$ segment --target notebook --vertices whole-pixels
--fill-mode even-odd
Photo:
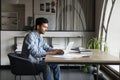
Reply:
[[[89,49],[87,49],[80,47],[78,47],[71,50],[75,50],[82,54],[89,54],[93,53],[93,51]]]

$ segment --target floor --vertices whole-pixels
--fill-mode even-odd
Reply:
[[[92,74],[89,74],[81,71],[77,69],[61,69],[61,80],[94,80],[94,78]],[[1,69],[0,72],[0,80],[14,80],[15,79],[14,75],[10,72],[10,69]],[[32,76],[22,76],[22,80],[34,80],[34,77]],[[20,77],[18,75],[17,80],[20,80],[18,78]],[[40,77],[36,76],[38,79],[39,80],[39,78]]]

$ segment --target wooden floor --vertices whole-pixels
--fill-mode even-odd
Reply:
[[[91,74],[83,72],[77,69],[61,69],[61,80],[94,80],[94,76]],[[15,78],[13,74],[11,73],[10,69],[1,69],[0,72],[0,80],[15,80]],[[34,77],[32,76],[22,76],[22,80],[34,80]],[[17,80],[20,80],[18,78],[20,77],[18,75]],[[35,76],[39,79],[37,80],[40,80],[38,76]]]

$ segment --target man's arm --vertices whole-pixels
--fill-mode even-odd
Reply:
[[[35,57],[41,57],[46,55],[46,51],[39,47],[38,46],[38,42],[37,44],[38,40],[39,39],[36,39],[34,35],[31,34],[27,36],[26,37],[24,41],[24,44],[22,45],[26,46],[26,50],[28,50],[28,53]],[[37,40],[37,41],[36,42],[36,40]]]
[[[46,55],[53,55],[60,54],[60,55],[64,54],[64,51],[60,49],[54,49],[50,47],[47,43],[46,44],[44,40],[43,43],[44,41],[44,48],[46,51]]]
[[[49,51],[45,54],[50,55],[58,55],[56,54],[60,55],[64,54],[64,51],[60,49],[55,49],[51,51]]]

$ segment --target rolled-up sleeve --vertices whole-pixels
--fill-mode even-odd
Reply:
[[[43,38],[43,37],[40,36],[40,45],[39,45],[41,50],[40,50],[38,51],[42,51],[42,50],[43,49],[45,52],[53,50],[45,41]],[[41,46],[43,48],[41,49]],[[45,55],[46,55],[46,54],[45,53]]]
[[[48,45],[48,44],[44,42],[44,43],[43,47],[45,51],[50,51],[54,49],[52,48]]]

